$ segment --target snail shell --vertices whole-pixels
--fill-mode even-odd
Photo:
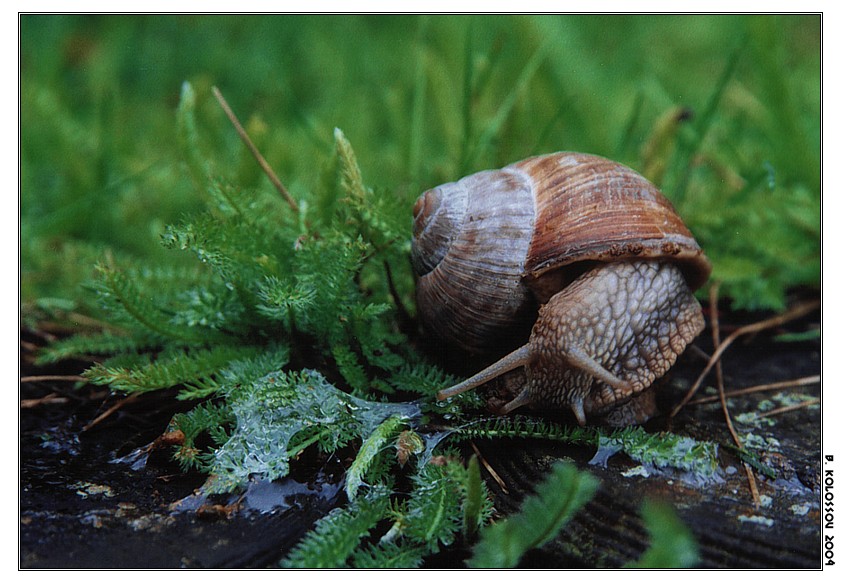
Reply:
[[[473,354],[496,350],[524,326],[531,327],[530,341],[469,379],[437,394],[443,400],[522,367],[526,378],[515,397],[498,410],[503,414],[528,404],[555,409],[570,408],[581,425],[591,413],[605,416],[618,425],[643,421],[652,411],[654,402],[648,390],[653,381],[664,374],[704,327],[702,312],[692,292],[705,282],[711,270],[709,261],[667,199],[653,185],[631,169],[601,157],[564,152],[526,159],[497,171],[484,171],[427,191],[416,201],[412,259],[417,276],[417,303],[422,322],[433,334]]]
[[[542,304],[595,263],[635,259],[658,259],[678,264],[692,291],[704,284],[711,270],[709,261],[669,201],[650,182],[628,167],[598,156],[569,152],[562,152],[525,159],[496,171],[484,171],[426,191],[415,203],[412,251],[412,261],[417,277],[417,305],[422,324],[430,333],[473,354],[494,350],[502,340],[533,323],[537,304]]]

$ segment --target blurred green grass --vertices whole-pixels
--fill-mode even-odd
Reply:
[[[152,263],[183,261],[158,244],[165,225],[204,206],[184,165],[176,140],[175,111],[184,80],[196,89],[199,129],[214,170],[246,189],[272,189],[240,143],[209,90],[218,85],[293,196],[312,203],[334,155],[333,127],[340,127],[352,142],[367,183],[406,202],[408,239],[411,202],[423,188],[543,152],[573,149],[611,157],[644,173],[669,195],[714,262],[714,277],[739,307],[781,309],[792,286],[820,286],[820,16],[70,16],[24,15],[20,17],[21,117],[21,240],[22,302],[87,307],[78,286],[91,277],[94,263],[105,255]]]

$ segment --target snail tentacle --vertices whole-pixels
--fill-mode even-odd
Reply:
[[[616,389],[626,391],[631,391],[631,384],[627,381],[621,379],[606,369],[591,357],[583,350],[575,345],[566,349],[564,353],[564,357],[569,364],[587,373],[593,377]]]
[[[505,415],[523,406],[530,404],[533,401],[529,393],[528,383],[525,387],[514,399],[502,406],[499,410],[499,414]]]
[[[529,345],[525,345],[514,351],[493,364],[464,381],[449,388],[439,391],[437,395],[438,401],[443,400],[477,387],[510,371],[528,364],[532,358]],[[519,400],[518,396],[514,401]]]
[[[577,399],[572,401],[569,404],[577,420],[578,424],[582,427],[586,425],[586,419],[584,407],[584,402],[582,398]]]

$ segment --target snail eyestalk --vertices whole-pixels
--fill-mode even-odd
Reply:
[[[564,354],[565,359],[573,366],[589,374],[593,377],[616,389],[627,391],[631,391],[632,388],[630,383],[619,378],[603,367],[578,347],[570,347]]]
[[[528,364],[531,360],[530,350],[529,345],[525,345],[506,356],[490,366],[464,381],[447,389],[439,391],[437,395],[437,400],[443,400],[477,387],[510,371]]]

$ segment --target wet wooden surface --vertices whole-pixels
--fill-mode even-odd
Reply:
[[[271,509],[271,503],[176,510],[172,504],[186,500],[202,482],[202,475],[182,472],[163,452],[151,456],[146,466],[136,469],[112,461],[157,438],[166,427],[175,401],[145,395],[88,431],[81,429],[115,400],[105,397],[101,388],[74,388],[72,382],[45,381],[21,384],[22,400],[54,397],[21,410],[20,566],[24,568],[83,568],[260,567],[275,565],[318,518],[343,501],[330,476],[321,484],[269,494],[282,504]],[[701,545],[701,567],[820,568],[820,475],[821,417],[818,405],[760,418],[754,415],[821,396],[818,384],[735,397],[728,401],[740,437],[778,475],[775,481],[756,474],[760,506],[756,508],[743,467],[728,451],[721,451],[721,468],[716,480],[703,485],[674,473],[644,475],[638,464],[623,455],[612,456],[605,465],[590,464],[596,449],[525,440],[476,441],[476,445],[503,484],[485,475],[500,517],[515,510],[557,459],[566,457],[600,478],[601,486],[595,497],[555,541],[524,556],[521,568],[619,567],[641,555],[649,540],[638,514],[643,499],[653,497],[670,501]],[[820,374],[820,341],[780,342],[775,334],[815,328],[819,317],[815,313],[801,322],[736,342],[723,358],[726,388],[733,389]],[[672,432],[722,444],[732,444],[719,404],[689,405],[670,423]],[[669,409],[694,381],[706,362],[695,350],[684,355],[673,370],[658,399],[662,409]],[[428,567],[461,567],[467,552],[457,547],[428,560]],[[85,364],[62,364],[58,368],[38,369],[31,366],[31,353],[23,349],[22,373],[78,373]],[[660,416],[645,427],[651,432],[665,429],[667,420]],[[713,351],[707,332],[696,344],[708,354]],[[37,345],[37,339],[23,332],[26,347]]]
[[[820,397],[819,384],[761,392],[728,399],[729,411],[742,442],[758,455],[758,459],[776,472],[776,480],[754,472],[759,503],[757,507],[742,463],[726,450],[720,450],[720,471],[713,481],[703,484],[674,472],[644,476],[640,465],[624,455],[612,456],[605,466],[590,464],[596,449],[562,447],[548,442],[502,441],[478,443],[480,451],[502,480],[505,488],[488,476],[487,483],[494,493],[496,508],[503,514],[516,510],[522,498],[558,458],[569,457],[602,480],[596,496],[552,544],[527,554],[521,566],[618,567],[638,558],[647,545],[647,535],[637,512],[644,498],[657,498],[671,503],[699,541],[702,568],[821,568],[820,456],[821,450],[821,418],[819,404],[763,417],[757,415]],[[731,390],[820,374],[820,345],[818,341],[790,343],[774,340],[779,330],[735,343],[723,358],[725,388]],[[733,444],[718,401],[685,407],[672,421],[660,416],[645,426],[651,432],[668,429],[678,434],[722,444]],[[669,411],[696,379],[706,363],[704,356],[695,351],[683,355],[658,397],[661,410]],[[697,397],[714,395],[715,376],[710,374]],[[696,344],[709,355],[713,349],[708,332]],[[794,328],[809,327],[802,322]]]

